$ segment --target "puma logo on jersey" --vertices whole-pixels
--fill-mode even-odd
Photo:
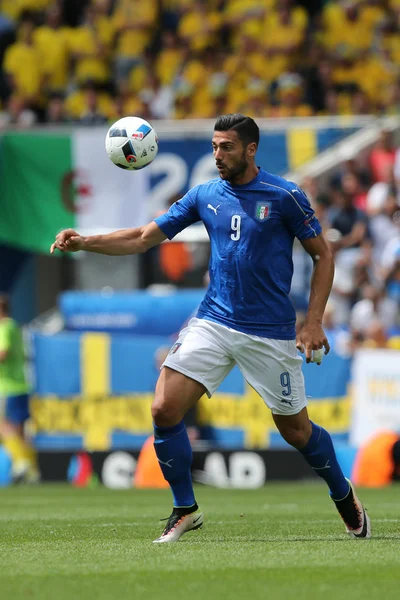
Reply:
[[[208,204],[207,207],[208,208],[214,211],[215,213],[215,215],[217,215],[217,211],[220,206],[219,204],[217,207],[214,207],[210,204]]]

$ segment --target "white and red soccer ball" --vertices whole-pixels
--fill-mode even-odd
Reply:
[[[105,141],[106,151],[111,161],[117,166],[123,169],[130,170],[138,170],[147,166],[153,161],[157,154],[158,150],[158,138],[156,133],[152,126],[146,121],[138,117],[124,117],[115,122],[110,128],[107,133]]]

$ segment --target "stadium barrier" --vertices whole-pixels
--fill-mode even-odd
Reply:
[[[293,453],[282,450],[256,450],[250,451],[234,450],[198,450],[194,446],[193,453],[192,475],[194,482],[222,488],[253,489],[261,487],[270,481],[278,481],[314,479],[316,476],[299,453]],[[103,484],[113,489],[127,489],[135,486],[135,473],[138,463],[139,451],[128,451],[100,452],[89,453],[53,452],[39,452],[39,466],[43,481],[68,481],[75,486],[82,487]],[[158,484],[150,487],[157,488]]]

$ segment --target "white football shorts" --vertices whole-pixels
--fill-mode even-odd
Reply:
[[[301,411],[307,404],[302,368],[302,358],[298,355],[295,340],[277,340],[246,334],[204,319],[192,318],[186,327],[181,331],[177,340],[172,347],[162,366],[167,366],[203,384],[210,398],[232,369],[237,364],[246,380],[258,393],[274,414],[281,415],[293,415]]]

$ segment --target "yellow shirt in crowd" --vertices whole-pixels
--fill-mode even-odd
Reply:
[[[156,71],[156,74],[163,85],[171,84],[176,76],[183,61],[183,55],[182,50],[175,48],[166,48],[160,52],[157,58],[155,67]]]
[[[216,12],[211,11],[207,12],[203,12],[194,7],[193,9],[186,12],[179,21],[178,30],[179,36],[187,43],[193,51],[199,51],[203,50],[209,46],[214,46],[217,40],[216,34],[221,22],[221,16]]]
[[[348,19],[343,7],[336,3],[329,3],[323,8],[322,20],[324,29],[321,38],[325,46],[330,49],[340,49],[341,46],[345,52],[355,52],[369,49],[373,40],[374,26],[373,19],[366,13],[364,8],[360,9],[359,17],[353,21]]]
[[[69,95],[66,100],[65,105],[66,112],[71,119],[79,119],[85,115],[88,109],[85,90],[79,90]],[[107,118],[113,114],[113,104],[109,95],[104,92],[99,92],[97,98],[97,110]]]
[[[113,19],[113,24],[118,35],[116,52],[119,56],[132,57],[140,56],[144,51],[151,40],[156,25],[157,15],[157,4],[156,0],[119,0],[117,4]]]
[[[54,3],[54,0],[1,0],[0,4],[1,12],[13,20],[18,20],[22,12],[29,10],[30,12],[40,11],[44,10]]]
[[[11,77],[15,84],[17,94],[22,96],[27,99],[31,98],[35,99],[38,95],[40,91],[43,74],[41,66],[40,54],[35,46],[20,42],[16,42],[7,48],[4,58],[3,67],[4,71]]]
[[[76,57],[75,73],[75,77],[78,82],[88,81],[88,79],[99,82],[103,82],[107,80],[109,73],[108,55],[110,43],[112,39],[112,24],[110,23],[109,28],[105,27],[105,32],[85,25],[75,28],[69,28],[67,35],[68,45],[71,55]]]
[[[34,46],[40,57],[40,65],[46,77],[46,86],[53,90],[61,90],[65,88],[68,82],[68,61],[69,57],[67,33],[67,28],[54,29],[46,25],[44,25],[37,28],[33,34]]]

